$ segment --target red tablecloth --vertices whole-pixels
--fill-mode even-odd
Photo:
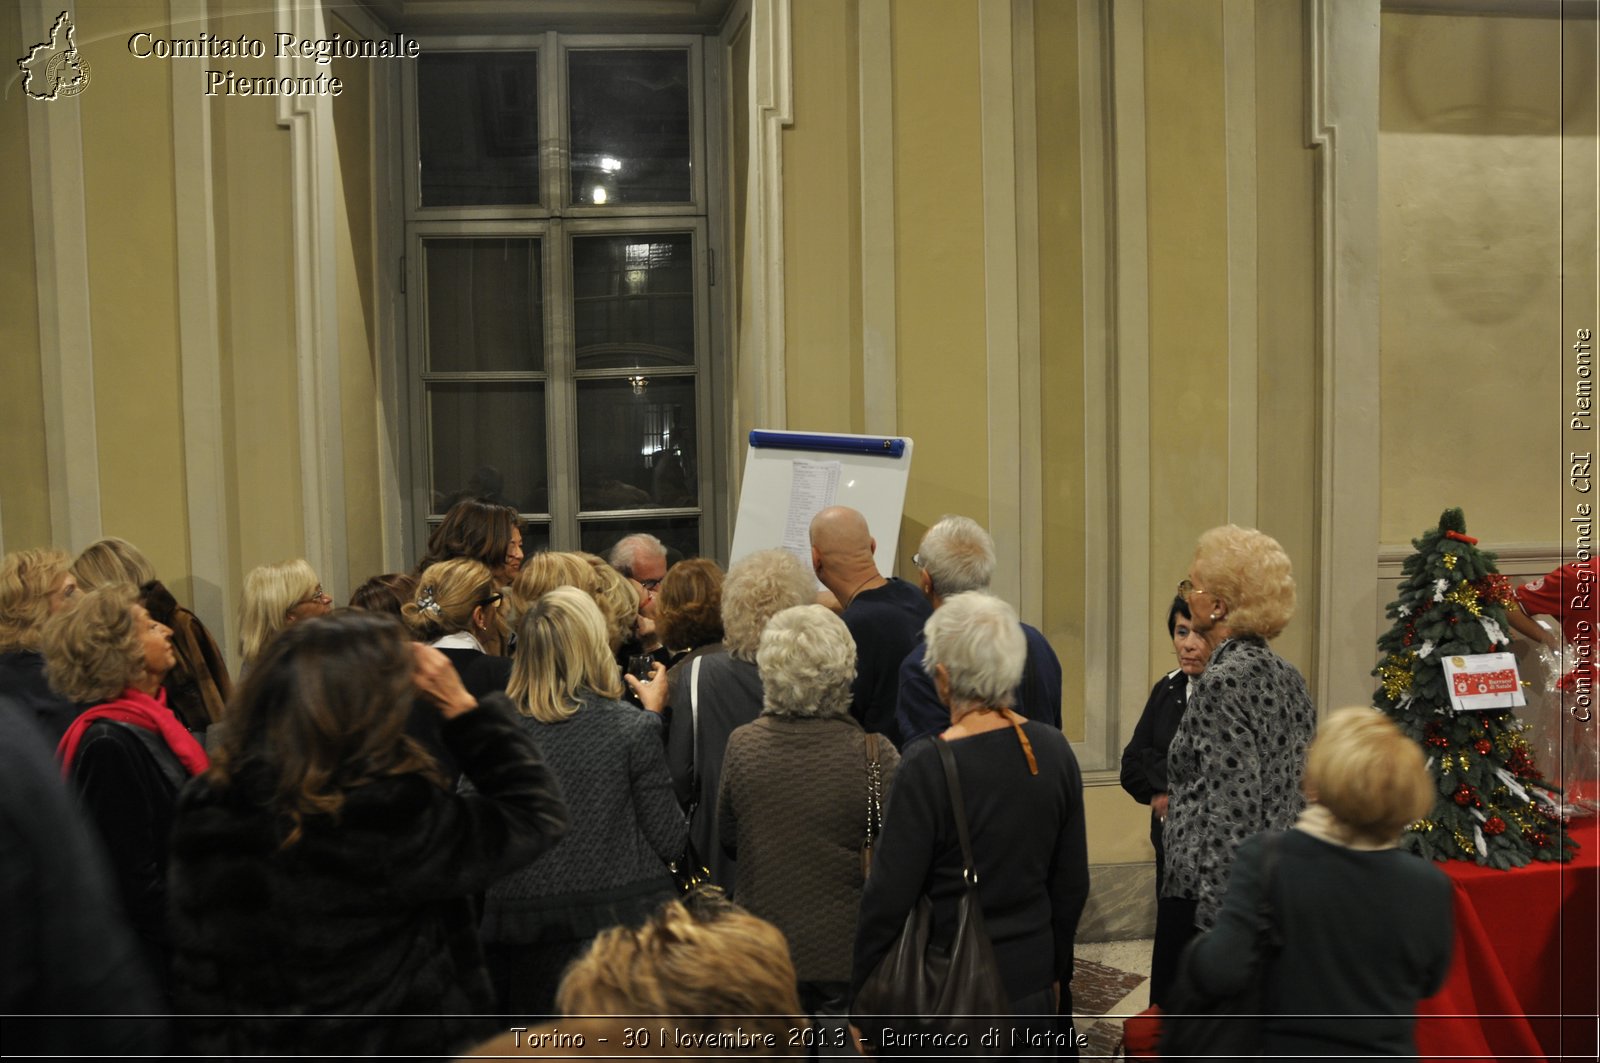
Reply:
[[[1443,989],[1418,1007],[1417,1043],[1422,1058],[1433,1060],[1478,1059],[1595,1060],[1597,1020],[1600,1009],[1600,822],[1590,819],[1574,822],[1570,832],[1581,847],[1570,863],[1536,863],[1509,871],[1497,871],[1454,860],[1440,865],[1454,883],[1456,941],[1451,973]]]

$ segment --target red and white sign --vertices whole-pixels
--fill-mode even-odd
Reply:
[[[1446,657],[1443,662],[1452,704],[1457,711],[1487,710],[1520,707],[1526,704],[1515,660],[1511,653],[1500,653]]]

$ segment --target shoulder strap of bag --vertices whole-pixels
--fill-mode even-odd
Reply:
[[[969,888],[977,885],[977,875],[971,847],[967,820],[953,752],[948,742],[936,736],[935,740],[941,759],[954,813],[954,818],[963,859],[963,876]]]
[[[691,663],[690,678],[690,696],[691,704],[690,725],[691,769],[690,773],[692,792],[697,796],[699,792],[698,765],[698,693],[700,672],[703,656],[695,656]]]

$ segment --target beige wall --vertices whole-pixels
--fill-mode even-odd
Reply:
[[[1382,414],[1382,539],[1401,546],[1435,524],[1443,508],[1462,506],[1472,534],[1491,543],[1527,543],[1553,547],[1564,535],[1563,373],[1568,330],[1562,327],[1563,287],[1556,265],[1568,254],[1568,297],[1594,292],[1594,204],[1592,178],[1586,195],[1563,196],[1563,157],[1594,158],[1594,51],[1578,49],[1561,63],[1561,20],[1546,18],[1471,18],[1390,13],[1382,19],[1380,180],[1383,191]]]
[[[0,143],[7,147],[0,155],[0,246],[9,250],[0,257],[0,363],[3,367],[4,386],[0,388],[0,446],[6,456],[0,463],[0,535],[7,550],[49,545],[52,541],[44,416],[39,351],[38,291],[34,255],[33,192],[28,134],[27,102],[12,78],[11,89],[0,98]],[[17,4],[0,5],[0,45],[7,55],[24,55],[29,44],[23,42]]]
[[[196,84],[172,61],[133,58],[125,45],[132,32],[146,29],[158,37],[190,37],[203,27],[217,37],[270,39],[277,28],[272,11],[225,5],[205,27],[172,25],[166,2],[141,0],[77,14],[77,43],[92,70],[92,81],[76,99],[42,103],[9,92],[0,110],[11,178],[0,191],[0,221],[7,233],[6,248],[32,249],[36,192],[28,135],[29,107],[69,108],[80,125],[94,403],[90,462],[99,477],[99,527],[78,543],[52,525],[50,476],[45,457],[40,327],[38,278],[32,253],[6,254],[3,310],[8,354],[0,403],[9,459],[0,475],[0,505],[7,549],[46,542],[81,548],[93,534],[117,534],[139,544],[180,597],[210,594],[203,618],[231,648],[236,591],[249,567],[307,553],[302,477],[291,137],[272,98],[216,97],[195,108]],[[361,577],[382,568],[377,403],[379,365],[375,267],[372,64],[346,60],[333,69],[347,84],[323,136],[334,170],[332,292],[341,401],[337,431],[344,460],[346,541],[338,545]],[[217,415],[221,461],[200,460],[186,444],[185,399]],[[191,537],[216,535],[205,515],[213,506],[225,531],[221,560],[208,560]],[[199,137],[177,138],[174,122],[208,114],[209,153]],[[16,55],[24,50],[15,6],[0,16],[0,29]],[[201,239],[180,247],[183,220],[208,222],[213,247]],[[274,73],[268,58],[229,61],[245,77]],[[184,333],[184,322],[202,320],[196,300],[213,316],[216,334]],[[185,371],[204,364],[219,392],[184,392],[208,378]],[[179,192],[192,186],[210,189],[211,209]]]

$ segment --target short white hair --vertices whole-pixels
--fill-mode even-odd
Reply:
[[[964,592],[988,590],[996,563],[994,544],[988,532],[973,519],[959,515],[946,515],[930,527],[921,540],[918,552],[921,567],[929,576],[933,592],[943,598]]]
[[[851,702],[851,686],[856,674],[857,651],[854,640],[845,624],[835,613],[818,604],[789,607],[774,615],[762,633],[756,659],[763,686],[763,714],[812,717],[840,717],[848,715]]]
[[[631,579],[634,567],[642,556],[652,556],[665,559],[668,553],[667,548],[658,538],[649,533],[639,532],[624,537],[613,546],[607,558],[609,565]]]
[[[950,709],[966,704],[1012,708],[1026,662],[1027,644],[1016,612],[1009,604],[988,594],[974,591],[951,596],[933,614],[924,627],[926,646],[923,666],[931,677],[939,664],[946,668],[950,689]]]

